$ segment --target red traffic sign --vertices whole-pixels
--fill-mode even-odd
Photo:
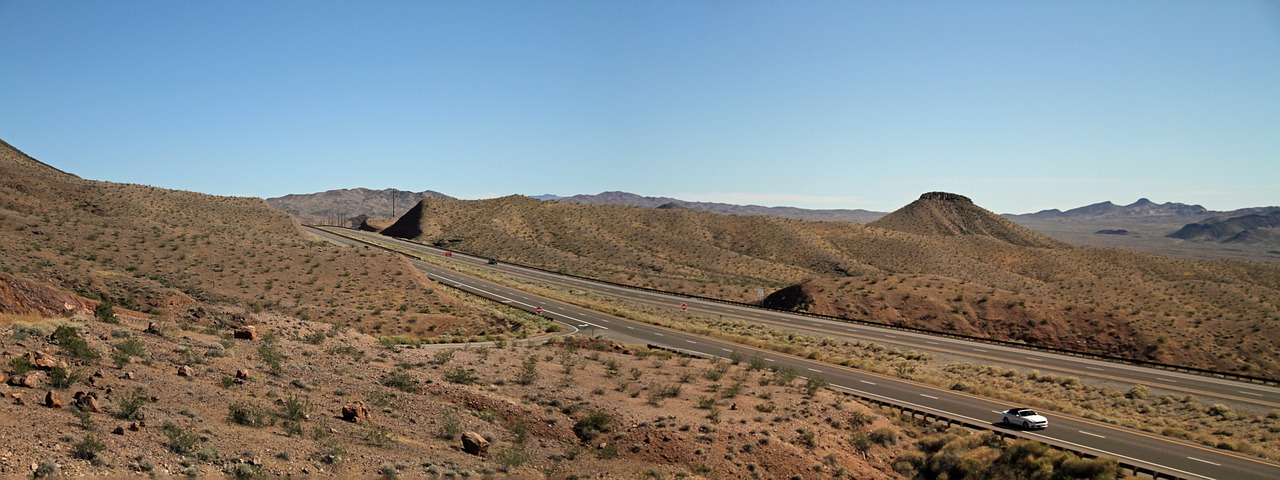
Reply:
[[[683,303],[680,305],[680,309],[683,311],[687,311],[688,307],[687,304]]]
[[[543,308],[539,306],[535,308],[535,312],[540,315],[543,311]]]

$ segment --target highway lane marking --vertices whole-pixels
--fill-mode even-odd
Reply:
[[[721,348],[722,351],[729,352],[733,352],[733,350],[726,348]]]
[[[1085,368],[1088,369],[1098,371],[1105,371],[1104,369],[1100,368],[1086,366]]]
[[[1144,461],[1131,457],[1100,449],[1086,446],[1036,433],[1024,432],[1027,436],[1035,436],[1073,446],[1085,451],[1093,451],[1139,463],[1152,465],[1164,468],[1174,472],[1210,480],[1215,480],[1210,477],[1188,472],[1157,463]],[[977,424],[986,423],[985,421],[943,410],[925,406],[866,391],[858,390],[834,384],[833,389],[848,391],[868,397],[875,397],[894,402],[900,405],[931,410],[948,414],[951,418],[967,420]]]
[[[875,384],[877,383],[864,380],[858,380],[862,383],[863,383],[871,385],[877,385]]]
[[[897,336],[888,334],[886,334],[883,336],[890,338],[898,338]]]
[[[770,358],[766,358],[763,360],[770,362],[775,362],[775,360]]]
[[[985,353],[989,351],[986,350],[980,349],[975,348],[971,349],[978,352],[981,352]]]
[[[1154,377],[1158,380],[1164,381],[1172,383],[1178,383],[1177,381],[1160,377]]]
[[[822,373],[822,371],[817,369],[812,368],[808,368],[806,369],[813,372]]]
[[[654,332],[654,335],[659,336],[665,336],[664,334],[656,332]]]
[[[925,394],[920,394],[920,396],[937,400],[939,399],[939,397]]]
[[[626,325],[626,328],[634,330],[634,327],[628,325],[627,327]]]
[[[693,344],[697,344],[697,342],[695,341],[686,339],[685,341],[688,343]]]
[[[926,339],[925,343],[933,345],[939,345],[939,343],[938,342],[928,341]]]
[[[1077,431],[1080,433],[1092,436],[1099,438],[1106,438],[1105,436],[1097,434],[1084,431]]]
[[[1221,466],[1221,464],[1193,457],[1187,456],[1188,459],[1208,464],[1216,466]]]
[[[1264,395],[1252,392],[1242,391],[1237,391],[1240,393],[1261,397],[1264,397]]]
[[[1031,357],[1027,356],[1029,357],[1023,357],[1030,360],[1039,361],[1041,360],[1041,358],[1035,357]]]

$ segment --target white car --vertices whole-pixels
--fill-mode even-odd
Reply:
[[[1001,424],[1006,425],[1018,426],[1024,429],[1043,429],[1048,427],[1047,418],[1030,409],[1024,408],[1013,408],[1002,412]]]

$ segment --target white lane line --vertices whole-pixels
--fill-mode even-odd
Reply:
[[[1083,445],[1068,441],[1056,439],[1058,442],[1075,447],[1083,451],[1092,451],[1122,459],[1149,464],[1191,477],[1195,477],[1210,480],[1214,478],[1181,470],[1157,463],[1147,462],[1106,450],[1093,447],[1087,447]],[[830,388],[856,393],[864,396],[878,398],[890,401],[897,405],[920,408],[926,408],[948,414],[951,418],[968,420],[972,422],[985,422],[985,421],[943,410],[934,409],[910,402],[896,399],[866,391],[835,385]],[[1046,439],[1053,438],[1041,434],[1026,432],[1026,436],[1038,437]]]
[[[1077,431],[1080,433],[1092,436],[1099,438],[1106,438],[1105,436],[1089,432],[1083,431]]]
[[[939,398],[935,396],[924,394],[920,394],[920,396],[937,400]]]
[[[691,340],[686,340],[688,339],[684,340],[688,343],[692,344],[696,344],[698,342]]]
[[[1105,370],[1101,368],[1091,367],[1084,367],[1087,369],[1098,371],[1105,371]]]
[[[558,313],[554,314],[576,322],[581,322],[581,323],[605,330],[609,330],[609,328],[604,326],[582,320],[564,314]],[[548,311],[544,310],[544,314],[550,316],[553,312]]]
[[[654,331],[654,335],[659,336],[665,336],[664,334],[655,332]]]
[[[939,343],[937,342],[929,341],[925,341],[925,343],[933,345],[939,345]]]
[[[772,362],[776,361],[775,360],[770,358],[766,358],[765,361]]]
[[[1261,397],[1264,397],[1264,395],[1252,392],[1244,391],[1237,391],[1240,393]]]
[[[1212,462],[1206,460],[1200,459],[1193,457],[1188,456],[1187,458],[1196,461],[1216,466],[1221,466],[1221,464]]]
[[[726,348],[721,348],[722,351],[729,352],[733,352],[733,350]]]
[[[822,373],[822,371],[817,369],[812,368],[808,368],[806,369],[813,372]]]
[[[1159,377],[1154,377],[1158,380],[1173,383],[1178,383],[1177,381],[1170,379]]]
[[[986,350],[974,348],[973,350],[979,352],[987,353],[986,352],[988,351]]]
[[[630,326],[626,326],[626,328],[634,330],[634,327]]]
[[[858,380],[862,383],[872,385],[876,385],[876,383],[864,380]]]
[[[1030,360],[1038,361],[1042,359],[1038,357],[1034,357],[1026,356],[1028,357],[1023,357]]]
[[[897,338],[897,336],[888,334],[883,335],[889,338]]]

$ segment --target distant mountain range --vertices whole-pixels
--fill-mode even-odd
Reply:
[[[265,200],[273,208],[287,212],[305,223],[321,223],[342,224],[348,226],[359,226],[366,218],[377,218],[396,217],[402,215],[424,198],[452,199],[452,197],[430,190],[416,192],[393,189],[372,190],[364,188],[340,189],[308,194],[292,194]]]
[[[807,209],[792,207],[770,207],[754,205],[740,205],[710,202],[695,202],[666,197],[652,197],[617,191],[609,191],[593,195],[578,195],[563,197],[548,194],[531,197],[541,200],[593,205],[614,205],[635,206],[651,208],[678,208],[730,215],[745,216],[765,216],[820,221],[841,221],[859,223],[867,223],[882,217],[886,213],[857,209]]]

